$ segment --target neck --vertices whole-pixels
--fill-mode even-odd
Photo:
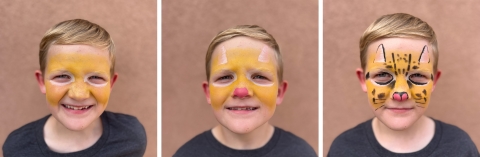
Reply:
[[[67,128],[52,116],[50,116],[45,125],[44,130],[44,139],[49,148],[53,151],[60,153],[68,153],[83,150],[93,145],[101,137],[103,129],[101,120],[102,119],[98,118],[85,128],[81,130],[71,130]]]
[[[418,151],[426,147],[433,137],[435,130],[435,124],[433,120],[425,116],[422,116],[414,123],[409,127],[403,130],[393,130],[388,127],[376,118],[374,118],[372,122],[372,126],[375,137],[380,144],[385,148],[393,152],[398,153],[410,153]]]
[[[221,125],[219,125],[212,129],[212,132],[214,136],[218,141],[224,145],[233,149],[242,150],[247,150],[256,149],[261,147],[268,143],[268,142],[271,138],[273,135],[274,131],[274,127],[267,122],[267,123],[264,124],[248,133],[242,134],[238,134],[234,132],[233,132]]]

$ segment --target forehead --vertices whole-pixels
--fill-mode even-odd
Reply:
[[[213,52],[212,56],[216,56],[223,52],[224,49],[227,53],[231,52],[228,50],[239,49],[247,49],[256,51],[257,49],[259,53],[263,48],[272,56],[274,56],[275,50],[274,50],[270,47],[264,43],[262,41],[243,36],[238,36],[240,37],[235,37],[226,41],[223,42],[217,46],[216,47]]]
[[[94,61],[89,59],[99,60],[98,59],[102,60],[106,60],[110,63],[109,57],[109,53],[107,49],[100,49],[92,46],[86,45],[51,45],[48,51],[47,58],[47,62],[50,62],[51,57],[58,57],[63,58],[59,61]],[[54,60],[57,61],[59,60]]]
[[[368,48],[367,53],[368,51],[368,56],[374,56],[376,53],[377,49],[380,44],[384,44],[383,45],[385,49],[385,52],[390,52],[395,51],[395,53],[410,53],[419,54],[421,53],[424,46],[427,46],[430,52],[429,54],[431,59],[432,58],[431,54],[431,47],[427,40],[423,39],[413,38],[384,38],[386,39],[381,39],[371,43]],[[390,55],[386,55],[387,58]],[[368,57],[369,59],[373,57]]]

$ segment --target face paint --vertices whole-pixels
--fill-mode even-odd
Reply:
[[[390,49],[381,44],[377,47],[376,52],[370,52],[369,58],[367,59],[367,63],[365,76],[368,96],[369,100],[375,111],[386,106],[385,102],[389,99],[400,102],[411,100],[415,101],[415,107],[425,108],[429,105],[429,100],[433,85],[433,64],[430,60],[428,46],[426,45],[415,51],[409,51]]]
[[[210,92],[211,104],[216,111],[223,108],[226,101],[235,97],[241,98],[248,97],[252,97],[257,99],[271,110],[275,109],[278,90],[278,81],[276,69],[276,65],[273,54],[266,49],[242,48],[237,47],[226,50],[222,46],[222,52],[216,54],[212,59],[211,77],[209,85]]]
[[[47,101],[53,106],[59,105],[62,98],[67,96],[73,99],[81,100],[86,99],[91,97],[95,98],[98,104],[105,106],[108,102],[110,91],[110,63],[108,58],[97,54],[92,54],[88,53],[86,54],[71,52],[65,53],[58,53],[49,57],[46,69],[45,70],[45,84]]]

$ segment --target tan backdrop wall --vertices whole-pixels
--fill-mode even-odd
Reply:
[[[98,24],[105,28],[111,35],[116,45],[117,54],[116,71],[119,75],[112,92],[107,110],[117,112],[126,113],[137,117],[144,126],[147,134],[148,142],[145,156],[156,156],[156,47],[156,0],[149,0],[140,2],[134,1],[127,1],[105,0],[101,1],[91,0],[80,1],[66,0],[11,1],[0,0],[0,115],[0,141],[2,145],[9,133],[29,122],[42,118],[49,113],[44,95],[40,92],[35,79],[34,71],[39,69],[38,56],[38,46],[43,35],[50,27],[62,21],[77,18],[82,18]]]
[[[374,117],[373,112],[369,107],[367,96],[361,89],[354,70],[360,66],[358,45],[360,37],[368,26],[381,15],[399,12],[409,13],[422,19],[431,25],[436,33],[439,45],[440,58],[438,67],[442,74],[433,94],[426,115],[450,124],[454,124],[467,132],[479,148],[480,144],[480,105],[478,98],[480,94],[480,82],[476,81],[480,79],[480,43],[480,23],[478,19],[480,5],[480,1],[469,0],[453,1],[437,1],[433,0],[415,1],[352,0],[324,0],[324,27],[323,34],[324,40],[323,55],[324,65],[323,69],[324,97],[323,103],[324,111],[324,139],[323,143],[324,157],[335,137],[358,124]]]
[[[283,103],[279,106],[270,122],[274,125],[290,131],[304,139],[317,151],[318,145],[318,39],[318,1],[310,0],[300,2],[294,1],[244,1],[238,0],[234,1],[212,0],[208,1],[192,0],[162,1],[162,156],[172,156],[179,147],[198,134],[214,127],[217,123],[210,106],[204,96],[201,84],[206,78],[204,63],[205,53],[212,38],[221,31],[230,27],[241,24],[256,24],[262,26],[275,37],[280,46],[284,60],[284,78],[290,83]]]

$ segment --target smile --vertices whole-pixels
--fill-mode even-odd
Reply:
[[[225,109],[232,110],[255,110],[259,108],[260,107],[228,107]]]
[[[85,110],[90,108],[94,106],[92,105],[91,105],[79,107],[68,105],[62,104],[63,107],[74,110]]]

